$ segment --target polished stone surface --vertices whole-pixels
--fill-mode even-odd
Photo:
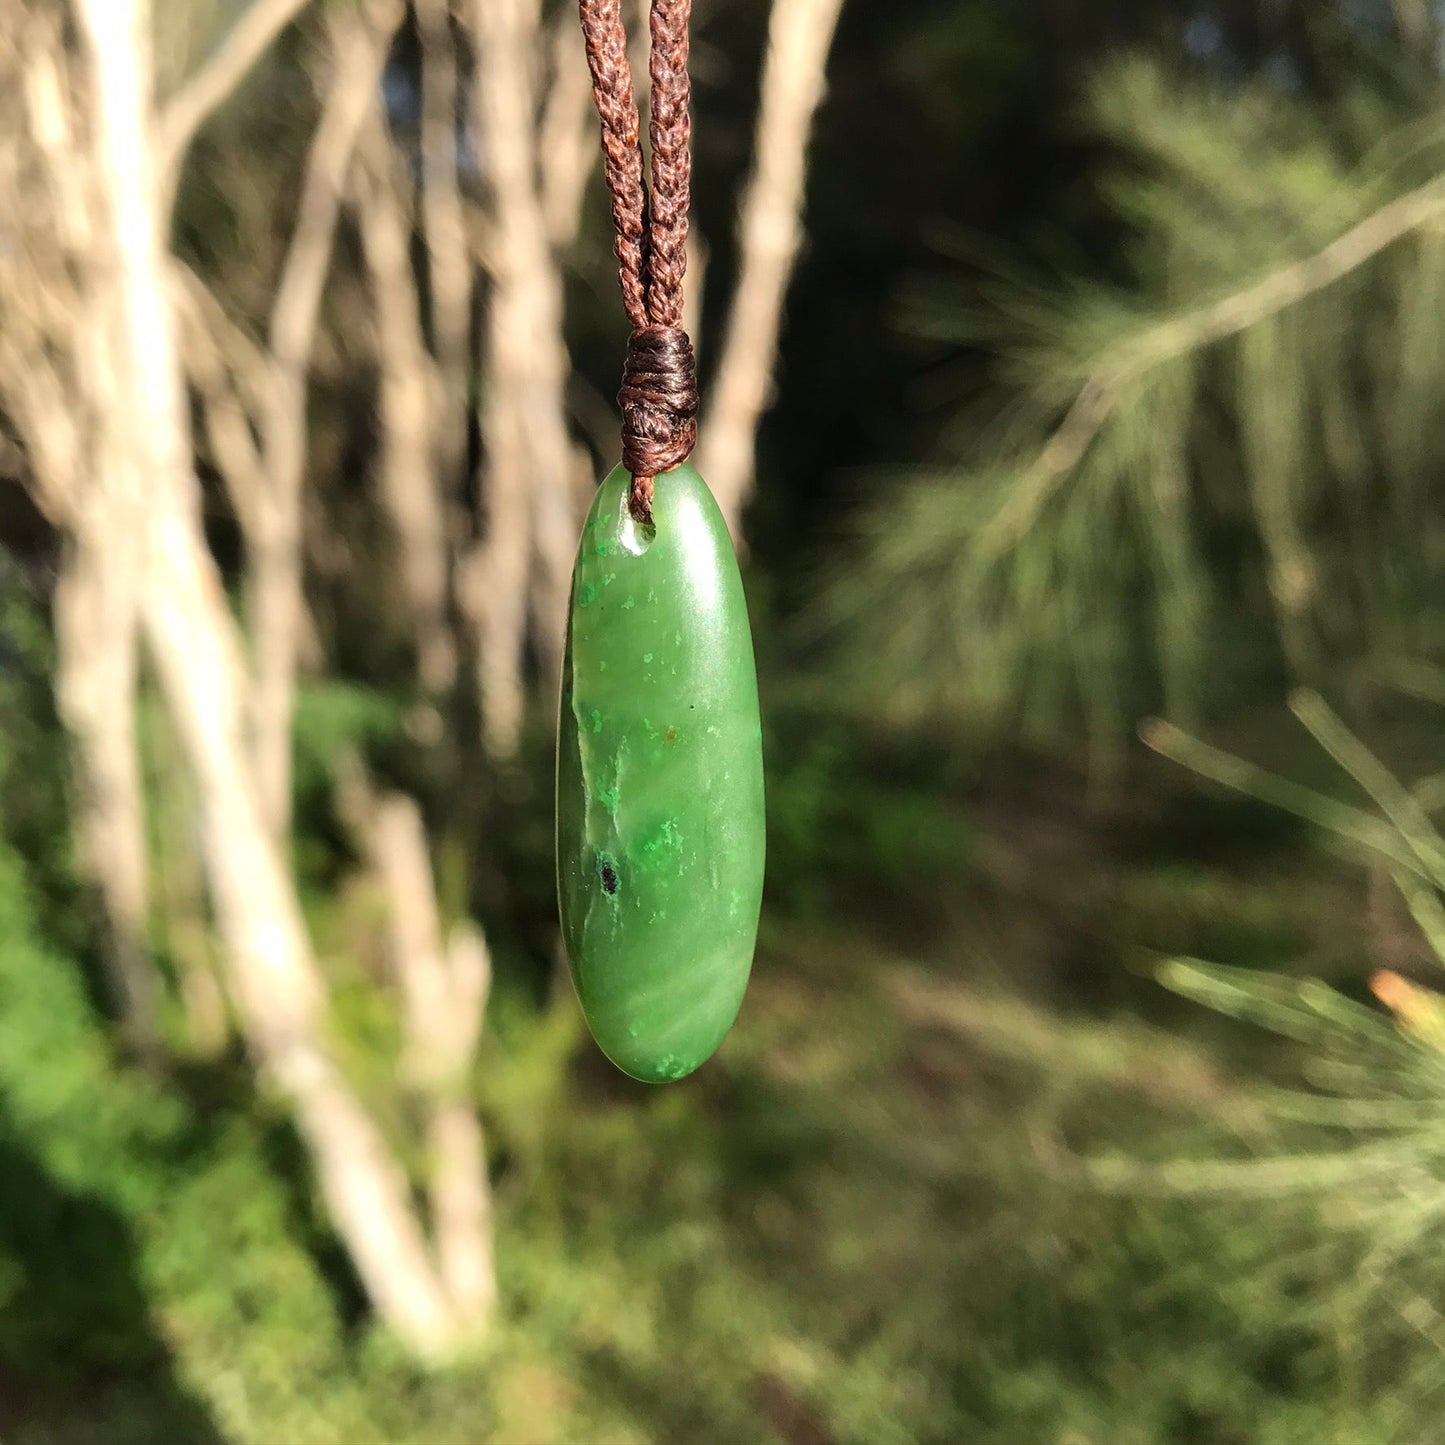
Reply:
[[[574,572],[558,732],[556,835],[560,912],[572,976],[593,1036],[614,1063],[634,1077],[652,1083],[683,1077],[712,1055],[736,1017],[751,968],[761,898],[764,858],[764,807],[760,720],[750,630],[738,567],[721,513],[698,473],[686,464],[656,479],[653,535],[645,536],[627,512],[629,477],[620,466],[601,484],[584,527]]]

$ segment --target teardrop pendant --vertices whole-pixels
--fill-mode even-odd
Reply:
[[[626,1073],[647,1083],[682,1078],[713,1054],[736,1017],[750,972],[761,901],[765,844],[761,733],[752,643],[739,571],[723,517],[699,473],[685,464],[657,478],[650,529],[635,523],[628,509],[630,477],[620,465],[600,485],[584,526],[574,570],[558,729],[556,844],[560,914],[570,968],[587,1022],[600,1048]]]

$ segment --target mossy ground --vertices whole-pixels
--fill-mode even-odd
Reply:
[[[1306,1203],[1110,1195],[1088,1185],[1078,1160],[1098,1151],[1161,1158],[1266,1135],[1254,1080],[1293,1066],[1286,1050],[1170,997],[1151,978],[1152,959],[1182,949],[1235,962],[1363,971],[1370,947],[1361,882],[1297,833],[1157,785],[1089,806],[1081,779],[1019,766],[987,781],[877,775],[842,741],[822,765],[803,756],[774,786],[778,880],[743,1018],[717,1059],[684,1086],[648,1089],[614,1073],[580,1033],[570,999],[541,1014],[504,990],[479,1080],[496,1154],[501,1317],[485,1352],[440,1374],[420,1374],[371,1330],[343,1256],[321,1222],[295,1140],[235,1063],[150,1076],[117,1064],[71,962],[46,942],[15,856],[0,871],[0,1435],[11,1445],[90,1441],[377,1442],[787,1442],[1144,1445],[1422,1441],[1443,1358],[1420,1334],[1392,1329],[1355,1273],[1360,1244]],[[838,805],[874,821],[844,841],[824,813]]]

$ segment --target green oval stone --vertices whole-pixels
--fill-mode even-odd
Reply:
[[[571,971],[587,1022],[601,1049],[625,1072],[648,1083],[681,1078],[713,1054],[737,1015],[750,971],[760,910],[764,860],[764,804],[760,722],[750,630],[738,567],[723,518],[700,475],[686,464],[656,479],[653,534],[644,536],[626,509],[630,479],[620,466],[600,485],[585,523],[574,571],[558,730],[556,845],[561,920]]]

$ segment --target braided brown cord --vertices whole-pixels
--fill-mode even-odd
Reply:
[[[691,168],[688,65],[690,0],[652,0],[650,66],[651,85],[650,138],[652,144],[649,246],[648,316],[654,325],[676,327],[681,324]]]
[[[595,102],[600,116],[606,178],[611,201],[615,241],[624,306],[634,330],[649,324],[643,277],[643,249],[645,238],[640,119],[634,93],[619,0],[581,0],[581,19]]]
[[[644,186],[638,115],[619,0],[580,0],[580,14],[602,134],[623,301],[632,329],[619,399],[623,415],[623,461],[633,479],[630,508],[637,521],[650,522],[654,477],[684,462],[695,444],[698,403],[693,348],[681,324],[690,183],[688,45],[689,0],[651,0],[650,40],[652,174],[650,191]]]

